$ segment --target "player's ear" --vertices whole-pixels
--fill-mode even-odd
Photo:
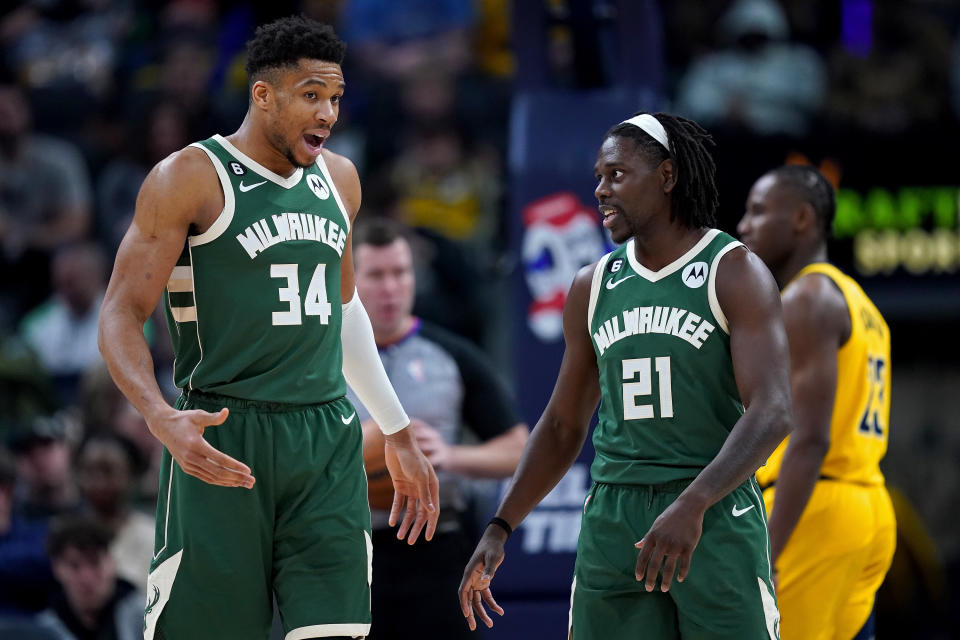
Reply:
[[[658,169],[660,174],[664,192],[666,194],[670,193],[676,185],[677,180],[677,176],[674,165],[671,159],[665,159],[660,165]]]
[[[261,109],[266,110],[269,106],[273,99],[274,88],[269,83],[263,80],[257,80],[251,88],[251,100],[254,105]]]
[[[810,203],[804,202],[794,209],[791,219],[795,232],[805,233],[812,229],[814,229],[818,226],[818,222],[815,210]]]

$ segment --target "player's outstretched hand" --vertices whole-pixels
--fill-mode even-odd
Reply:
[[[490,584],[494,575],[504,558],[504,544],[507,538],[506,532],[496,526],[489,525],[467,565],[458,591],[461,610],[471,631],[477,628],[475,616],[480,618],[488,628],[492,628],[493,621],[484,607],[484,603],[501,617],[505,612],[495,600],[490,589]]]
[[[203,437],[204,430],[208,427],[224,424],[228,416],[228,409],[224,408],[215,414],[200,410],[181,411],[173,409],[162,417],[156,417],[148,421],[149,430],[167,449],[180,466],[184,472],[210,484],[219,486],[252,488],[255,481],[248,466],[219,451],[209,444]]]
[[[644,581],[646,591],[653,591],[658,575],[662,573],[661,582],[661,592],[669,591],[675,571],[679,582],[683,582],[686,578],[690,568],[691,557],[700,539],[702,532],[704,509],[686,501],[682,494],[656,519],[647,533],[635,546],[639,550],[635,576],[637,581]]]
[[[403,512],[403,518],[397,533],[398,539],[407,539],[408,544],[414,544],[423,530],[427,541],[431,540],[435,532],[439,515],[439,509],[437,505],[439,493],[438,480],[433,467],[418,447],[411,426],[385,436],[385,461],[394,486],[394,498],[389,518],[389,526],[395,526]]]

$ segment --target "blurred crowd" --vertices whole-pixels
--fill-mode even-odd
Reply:
[[[243,48],[257,24],[296,11],[333,24],[348,44],[345,100],[329,147],[355,161],[364,187],[363,216],[386,216],[402,221],[416,231],[417,315],[454,331],[498,356],[505,353],[506,279],[517,260],[510,258],[505,180],[508,121],[515,66],[510,40],[523,37],[525,25],[512,24],[508,0],[322,0],[262,3],[203,0],[36,0],[4,4],[0,12],[0,484],[0,617],[47,615],[73,631],[103,623],[106,606],[121,627],[126,594],[143,589],[153,545],[153,507],[159,451],[143,420],[113,385],[97,350],[97,316],[114,255],[132,216],[140,183],[155,163],[191,142],[236,129],[248,107]],[[813,131],[858,131],[888,135],[956,127],[960,106],[960,5],[944,0],[672,0],[658,3],[663,36],[663,108],[694,118],[710,130],[799,137]],[[587,3],[595,16],[615,16],[615,0],[542,0],[552,83],[574,90],[586,85],[577,69],[575,8]],[[160,315],[146,327],[161,381],[171,380],[172,355]]]
[[[670,4],[666,17],[668,31],[682,36],[665,40],[676,108],[709,127],[743,128],[763,134],[805,135],[815,129],[840,131],[845,129],[887,135],[954,125],[960,112],[957,92],[960,21],[960,6],[948,1],[825,0],[743,0],[732,3],[679,0]]]

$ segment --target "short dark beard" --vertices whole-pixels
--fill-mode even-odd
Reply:
[[[623,244],[636,237],[640,234],[639,228],[635,225],[633,220],[626,215],[626,212],[621,210],[621,215],[624,219],[626,230],[626,238],[617,244]],[[616,239],[614,239],[615,243]]]
[[[312,161],[305,164],[302,164],[296,160],[295,156],[293,152],[292,147],[286,146],[283,151],[285,157],[290,163],[293,167],[297,167],[305,169],[310,167],[313,163]]]
[[[268,140],[272,146],[283,154],[283,155],[294,168],[308,168],[313,163],[302,164],[296,159],[292,149],[280,136],[270,133],[272,134],[268,134]]]
[[[617,245],[621,245],[628,241],[632,238],[634,234],[632,234],[629,229],[626,232],[626,237],[621,241],[616,238],[615,239],[611,233],[611,238]]]
[[[298,167],[303,168],[310,165],[303,165],[298,162],[295,157],[291,149],[288,147],[285,151],[285,155],[286,159],[290,162],[293,167]]]

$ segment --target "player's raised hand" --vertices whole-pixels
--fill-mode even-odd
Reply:
[[[183,411],[172,409],[162,417],[148,420],[149,429],[163,444],[178,463],[184,472],[210,484],[219,486],[252,488],[255,482],[249,467],[211,446],[203,437],[203,432],[207,427],[221,425],[226,421],[229,411],[225,408],[216,413],[212,413],[200,410],[189,410]]]
[[[394,499],[389,518],[389,526],[395,526],[403,512],[403,518],[397,533],[398,539],[407,539],[408,544],[414,544],[424,529],[426,540],[431,540],[435,532],[439,515],[438,501],[439,493],[438,479],[432,466],[419,448],[411,428],[407,427],[395,433],[385,436],[385,461],[394,486]]]
[[[660,587],[662,592],[669,591],[675,571],[679,582],[684,582],[689,571],[692,554],[698,543],[702,533],[704,509],[686,501],[681,494],[656,520],[647,533],[635,546],[639,551],[635,575],[637,581],[644,581],[646,591],[653,591],[658,574],[662,574]]]
[[[506,532],[495,526],[488,526],[464,571],[463,577],[458,591],[461,609],[470,630],[475,630],[477,626],[475,616],[480,618],[488,628],[492,628],[493,621],[484,607],[484,602],[493,611],[502,616],[504,611],[495,600],[490,589],[490,584],[494,575],[504,558],[504,544],[507,538]]]

